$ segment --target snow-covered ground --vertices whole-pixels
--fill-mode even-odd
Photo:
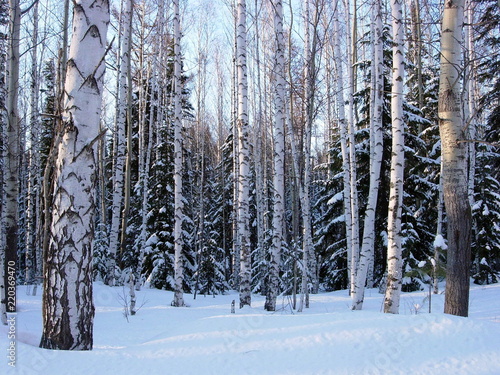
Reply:
[[[345,291],[326,293],[311,296],[311,307],[302,313],[292,312],[287,297],[279,299],[280,312],[270,313],[263,311],[264,298],[253,295],[252,308],[236,309],[236,314],[231,314],[231,300],[239,301],[237,293],[221,296],[198,296],[196,300],[186,294],[185,299],[190,307],[180,308],[170,307],[173,293],[151,289],[144,289],[138,293],[138,305],[143,305],[136,316],[125,318],[123,311],[125,288],[109,288],[96,282],[94,291],[96,310],[94,333],[94,350],[89,352],[68,352],[43,350],[38,348],[41,331],[41,296],[27,296],[25,287],[18,288],[18,310],[15,326],[17,341],[15,369],[9,366],[9,326],[0,326],[0,374],[88,375],[93,374],[147,375],[224,374],[336,374],[377,374],[500,375],[500,285],[471,286],[470,318],[461,318],[442,314],[444,295],[432,295],[432,314],[428,313],[426,293],[403,293],[400,315],[389,315],[381,313],[383,297],[375,290],[368,290],[364,311],[351,311],[349,299]]]

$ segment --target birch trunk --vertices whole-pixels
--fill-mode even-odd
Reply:
[[[173,305],[177,307],[184,306],[183,291],[183,270],[184,270],[182,249],[183,251],[183,246],[182,225],[184,217],[183,208],[182,185],[183,164],[182,155],[182,116],[181,97],[182,93],[181,88],[181,58],[180,43],[181,39],[180,24],[179,0],[173,0],[174,12],[173,24],[174,28],[174,91],[173,95],[174,109],[174,217],[174,250],[175,254],[174,267],[174,298]]]
[[[383,133],[382,124],[383,102],[383,58],[382,19],[381,6],[380,1],[376,0],[372,4],[373,61],[372,62],[372,97],[371,99],[372,113],[370,124],[370,183],[368,200],[365,215],[362,245],[357,267],[353,264],[356,269],[356,278],[354,288],[352,295],[352,310],[361,310],[363,305],[365,286],[369,269],[373,263],[374,257],[375,227],[376,213],[383,149]]]
[[[392,135],[392,149],[389,206],[388,220],[387,279],[387,286],[385,294],[384,307],[384,313],[399,313],[399,304],[403,274],[402,271],[401,212],[402,214],[403,195],[404,161],[404,120],[403,103],[404,81],[404,33],[403,8],[401,0],[391,0],[393,39],[392,55],[393,59],[392,86],[391,101]]]
[[[97,166],[97,142],[100,137],[99,128],[103,83],[105,67],[104,59],[106,52],[106,37],[109,20],[109,4],[107,0],[76,0],[74,4],[73,33],[68,63],[65,87],[67,95],[61,123],[56,132],[61,139],[55,146],[58,152],[55,164],[55,185],[53,197],[49,247],[44,260],[43,331],[40,347],[50,349],[73,350],[91,350],[93,343],[93,327],[94,307],[92,297],[92,261],[95,201],[95,186]]]
[[[131,40],[133,0],[124,0],[121,16],[121,44],[120,49],[121,53],[119,66],[117,115],[115,129],[115,157],[112,206],[112,211],[107,264],[107,273],[105,283],[111,286],[115,285],[115,277],[116,259],[120,243],[120,234],[121,214],[123,209],[124,175],[124,169],[127,150],[125,133],[127,125],[127,114],[129,103],[128,101],[129,97],[128,93],[129,89]]]
[[[266,299],[265,308],[268,311],[275,311],[276,307],[276,299],[279,292],[280,282],[279,276],[284,229],[285,190],[284,173],[285,143],[285,123],[286,117],[285,100],[285,61],[284,52],[285,48],[283,26],[283,8],[281,0],[273,1],[274,11],[275,50],[274,84],[275,98],[275,123],[273,136],[274,140],[274,172],[273,176],[274,194],[274,208],[272,224],[273,237],[270,251],[269,272],[269,281]]]
[[[358,197],[356,183],[356,166],[354,137],[353,116],[349,115],[349,124],[346,120],[345,111],[343,68],[341,50],[341,41],[339,27],[340,22],[338,9],[334,21],[335,38],[334,43],[334,54],[336,65],[337,101],[340,135],[343,164],[343,170],[344,188],[343,192],[344,198],[344,211],[346,230],[346,243],[348,258],[349,280],[355,280],[355,275],[353,265],[357,264],[359,252],[359,236]],[[354,73],[350,67],[349,71],[350,83],[353,84],[350,76]],[[354,92],[352,92],[349,102],[352,104]],[[352,285],[349,290],[353,290]],[[349,113],[354,112],[350,110]]]
[[[238,234],[240,241],[240,308],[246,305],[251,306],[251,258],[250,235],[250,214],[249,209],[250,187],[250,161],[249,138],[248,103],[247,64],[246,58],[247,50],[246,9],[246,0],[238,0],[237,5],[237,60],[238,108],[237,112],[238,138],[238,146],[239,150],[238,157],[239,170],[238,181]]]
[[[360,249],[359,210],[357,186],[357,166],[355,148],[355,110],[354,95],[356,91],[356,82],[357,42],[357,6],[355,0],[353,6],[352,26],[351,28],[350,4],[349,0],[345,0],[345,14],[347,22],[346,27],[352,32],[347,34],[347,48],[349,56],[349,67],[348,71],[349,83],[349,101],[347,133],[348,158],[349,158],[350,197],[351,229],[351,233],[352,239],[351,246],[347,248],[348,260],[349,293],[352,294],[354,290],[356,278],[356,269],[358,262]],[[339,32],[336,35],[336,44],[340,44]],[[338,51],[336,54],[339,55],[341,47],[337,45]]]
[[[39,207],[38,176],[40,176],[40,154],[37,148],[39,144],[39,113],[38,109],[39,87],[39,79],[37,59],[38,53],[38,1],[33,7],[33,18],[32,43],[31,52],[32,52],[30,105],[31,110],[30,127],[30,142],[31,146],[28,155],[28,180],[26,210],[26,264],[25,268],[26,276],[26,282],[28,285],[35,284],[36,266],[36,235],[37,231],[36,222]]]
[[[240,289],[241,250],[241,239],[238,233],[239,227],[239,199],[238,195],[239,183],[239,158],[236,156],[239,155],[238,120],[238,90],[237,65],[238,43],[238,35],[237,14],[233,2],[231,8],[233,12],[234,24],[234,51],[232,67],[231,84],[231,105],[233,144],[233,211],[232,230],[233,240],[232,273],[233,289]]]
[[[16,306],[15,287],[12,289],[12,279],[9,283],[9,273],[12,277],[12,271],[17,272],[18,212],[19,176],[20,122],[18,111],[19,71],[20,52],[19,54],[21,15],[19,0],[12,0],[8,2],[10,8],[9,37],[8,68],[7,77],[8,81],[6,111],[7,109],[7,121],[4,142],[4,159],[3,172],[4,194],[2,208],[3,230],[2,230],[4,250],[4,280],[2,280],[2,320],[6,325],[6,317],[5,312],[10,313],[16,312]],[[6,293],[8,287],[10,299],[6,300]]]
[[[304,22],[305,28],[304,57],[305,91],[304,95],[305,105],[305,121],[303,137],[303,154],[304,158],[303,173],[303,177],[301,187],[301,205],[303,226],[302,230],[303,238],[303,267],[301,287],[301,296],[298,311],[301,312],[304,306],[309,308],[309,280],[315,287],[316,265],[312,237],[312,224],[310,194],[309,190],[311,169],[311,149],[312,129],[314,114],[315,62],[316,56],[312,53],[315,52],[316,28],[311,42],[310,28],[310,24],[317,25],[317,9],[312,23],[311,21],[309,7],[309,0],[305,0],[304,4],[305,8]]]
[[[468,317],[470,260],[471,246],[471,209],[468,197],[467,162],[467,145],[463,142],[466,138],[464,132],[464,122],[462,117],[461,88],[462,61],[461,56],[462,52],[461,47],[463,40],[462,32],[464,16],[464,0],[450,0],[445,3],[443,15],[441,43],[441,52],[438,112],[440,133],[442,145],[443,175],[443,190],[445,206],[448,220],[448,231],[447,274],[444,312],[449,314]]]

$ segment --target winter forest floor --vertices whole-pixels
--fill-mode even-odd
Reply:
[[[381,313],[383,297],[377,290],[367,290],[364,311],[351,311],[349,298],[346,291],[311,295],[311,307],[302,313],[292,312],[287,298],[281,297],[278,304],[281,310],[274,313],[263,311],[264,297],[253,295],[252,308],[236,309],[235,315],[230,313],[232,299],[238,304],[238,293],[212,297],[184,295],[189,307],[177,308],[169,306],[174,294],[170,292],[144,288],[137,295],[138,306],[142,306],[137,315],[124,317],[124,301],[128,291],[121,287],[111,288],[96,282],[94,292],[96,311],[94,334],[94,350],[89,352],[68,352],[43,350],[38,348],[41,331],[41,296],[27,296],[25,286],[18,288],[18,310],[15,327],[17,337],[16,368],[8,366],[9,326],[0,326],[0,374],[90,375],[95,374],[166,374],[170,375],[239,374],[339,374],[480,375],[500,375],[500,285],[472,286],[470,300],[470,318],[460,318],[443,314],[444,295],[432,295],[432,311],[429,315],[425,292],[403,293],[399,315],[389,315]]]

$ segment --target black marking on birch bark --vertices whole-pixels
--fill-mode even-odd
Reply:
[[[99,41],[102,46],[103,44],[100,32],[97,26],[95,25],[91,25],[87,30],[83,36],[81,40],[82,41],[89,35],[90,37],[95,38],[99,38]]]
[[[94,2],[88,7],[90,8],[94,8],[94,4],[95,6],[99,6],[102,7],[103,5],[107,8],[109,8],[109,1],[107,0],[94,0]],[[99,1],[100,1],[101,5],[99,5],[95,4]]]
[[[457,99],[453,89],[449,88],[450,89],[443,90],[439,95],[439,105],[438,112],[455,112],[459,111],[459,109],[457,105]]]
[[[95,79],[94,75],[89,75],[83,82],[80,87],[79,90],[80,90],[85,86],[89,87],[90,89],[94,91],[96,95],[99,95],[100,93],[99,87],[96,78]]]
[[[89,19],[86,14],[85,10],[82,5],[77,3],[76,0],[73,0],[74,8],[74,16],[75,18],[77,14],[80,13],[84,16],[87,24],[89,24]]]

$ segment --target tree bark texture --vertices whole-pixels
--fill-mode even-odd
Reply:
[[[237,96],[238,100],[237,113],[238,139],[238,147],[239,151],[238,156],[239,173],[238,178],[238,235],[240,239],[240,308],[246,305],[251,306],[251,257],[250,234],[250,213],[249,209],[250,187],[250,160],[249,137],[248,102],[247,61],[246,57],[247,51],[246,8],[246,0],[238,0],[237,5]]]
[[[10,285],[9,274],[12,268],[16,268],[17,260],[18,230],[18,206],[19,184],[19,161],[20,139],[20,121],[18,111],[18,93],[19,89],[20,33],[21,13],[19,0],[10,0],[9,4],[10,10],[9,33],[8,69],[7,76],[8,81],[6,111],[7,109],[7,121],[4,142],[3,188],[2,217],[5,230],[1,234],[5,236],[2,242],[5,247],[3,251],[4,255],[4,275],[2,295],[2,319],[5,319],[5,312],[16,312],[15,297],[6,304],[5,288]]]
[[[274,173],[273,177],[274,191],[274,209],[272,225],[273,235],[270,253],[269,272],[269,282],[265,307],[266,311],[275,311],[276,305],[276,299],[279,292],[280,282],[279,276],[281,259],[281,254],[284,231],[285,188],[284,175],[285,141],[285,122],[286,118],[285,97],[285,70],[283,20],[283,10],[282,1],[279,0],[274,2],[274,25],[276,42],[275,43],[275,63],[274,72],[275,80],[274,84],[275,96],[275,121],[273,138],[274,140]]]
[[[447,231],[448,245],[444,312],[449,314],[468,317],[469,291],[469,279],[471,260],[471,209],[468,194],[467,161],[467,143],[461,141],[465,139],[461,97],[462,84],[461,79],[463,68],[461,47],[463,40],[462,32],[464,15],[464,0],[450,0],[445,2],[443,17],[441,43],[441,52],[438,111],[440,135],[442,146],[442,164],[443,193],[447,219]]]
[[[104,73],[105,69],[106,37],[109,20],[109,2],[105,0],[75,0],[73,15],[73,33],[69,55],[65,85],[66,99],[62,117],[56,130],[59,141],[55,146],[57,150],[57,157],[55,161],[54,185],[49,245],[44,261],[43,330],[40,346],[49,349],[72,350],[91,350],[93,343],[93,329],[94,307],[92,297],[92,259],[94,227],[95,197],[97,174],[97,145],[100,137],[99,126]]]
[[[183,291],[183,271],[184,269],[182,252],[183,248],[182,225],[184,217],[183,209],[182,186],[183,161],[182,158],[182,135],[181,78],[181,61],[180,40],[181,38],[180,25],[179,0],[173,0],[174,10],[174,17],[173,21],[174,27],[174,91],[173,95],[174,105],[174,211],[174,249],[175,254],[174,267],[174,277],[175,281],[174,292],[174,306],[184,306]]]
[[[403,108],[404,76],[404,36],[403,9],[401,0],[391,0],[393,37],[393,63],[391,105],[392,131],[392,149],[389,206],[388,220],[387,285],[384,302],[384,313],[399,313],[399,303],[403,276],[402,271],[402,253],[401,220],[403,200],[404,156],[404,115]]]

